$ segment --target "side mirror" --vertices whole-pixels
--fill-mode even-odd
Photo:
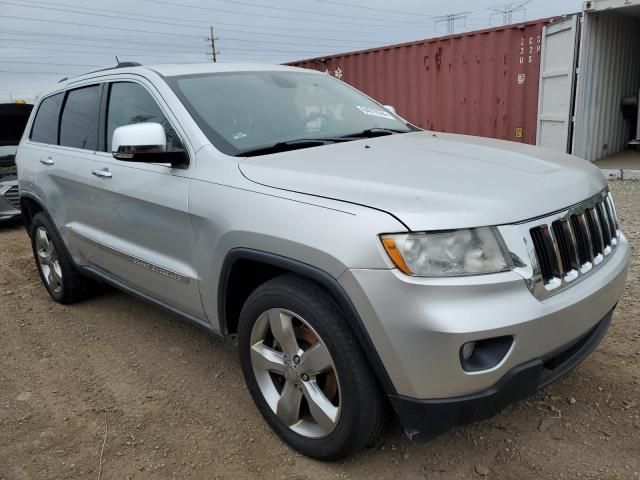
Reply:
[[[166,137],[164,129],[159,123],[146,122],[123,126],[115,129],[112,139],[112,153],[115,158],[123,161],[143,163],[169,163],[175,166],[180,165],[184,165],[186,157],[184,152],[166,152]]]
[[[397,114],[395,107],[391,105],[383,105],[385,109],[386,109],[392,113],[395,114]]]

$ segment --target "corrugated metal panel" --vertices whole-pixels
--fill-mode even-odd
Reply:
[[[640,5],[640,0],[592,0],[590,1],[584,1],[584,11],[587,12],[603,11],[606,10],[617,9],[626,14],[625,10]]]
[[[623,97],[637,94],[640,87],[640,18],[611,11],[585,14],[582,38],[576,104],[576,119],[574,132],[573,153],[590,161],[594,161],[624,150],[629,139],[629,122],[622,116],[621,103]]]
[[[292,65],[329,72],[366,93],[382,103],[395,106],[399,114],[413,123],[425,129],[490,137],[535,144],[536,136],[541,40],[542,29],[551,19],[543,19],[538,21],[375,49],[295,62]]]

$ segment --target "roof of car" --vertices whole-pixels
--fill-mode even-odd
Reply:
[[[83,74],[68,78],[63,79],[60,83],[65,83],[70,84],[88,78],[116,73],[139,73],[153,71],[163,76],[173,76],[208,73],[240,72],[253,71],[297,71],[314,72],[314,71],[300,68],[278,65],[254,63],[193,63],[189,64],[160,64],[156,65],[122,66],[117,66]]]
[[[206,73],[231,72],[252,71],[304,71],[304,69],[279,65],[252,63],[196,63],[192,64],[174,64],[154,65],[146,66],[146,68],[153,70],[164,76],[172,76],[193,74]]]

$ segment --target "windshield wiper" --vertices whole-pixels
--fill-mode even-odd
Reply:
[[[371,138],[375,137],[391,135],[396,134],[408,133],[412,130],[389,129],[391,128],[374,127],[374,128],[367,129],[361,132],[345,135],[340,138]]]
[[[300,139],[296,139],[282,142],[278,142],[272,145],[266,146],[245,150],[234,155],[238,157],[246,157],[264,155],[300,149],[309,148],[326,145],[338,142],[344,142],[350,139],[347,138],[340,137],[336,138],[326,138],[310,139],[306,138]]]
[[[360,132],[336,137],[314,138],[307,138],[295,139],[276,143],[272,145],[264,146],[241,151],[234,156],[243,157],[257,156],[294,150],[315,147],[341,142],[345,142],[357,140],[363,138],[371,138],[388,135],[408,133],[412,130],[407,130],[380,128],[371,128]]]

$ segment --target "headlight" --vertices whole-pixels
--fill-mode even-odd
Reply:
[[[512,268],[509,254],[497,229],[492,227],[483,227],[472,229],[463,229],[451,231],[428,233],[382,235],[381,239],[385,249],[396,266],[406,274],[415,276],[436,277],[464,276],[502,272]]]

